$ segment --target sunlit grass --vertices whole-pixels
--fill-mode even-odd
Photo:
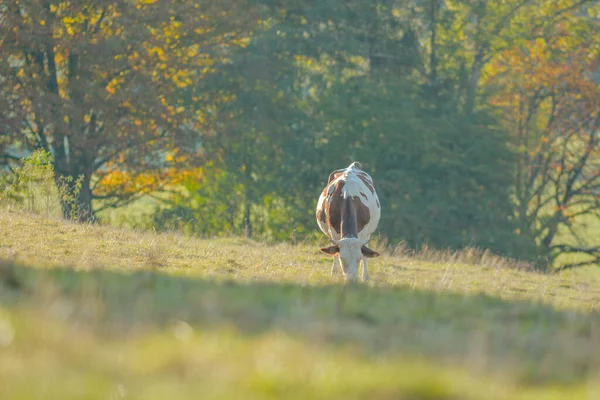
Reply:
[[[574,271],[550,275],[520,270],[491,258],[480,257],[482,265],[461,264],[470,260],[466,255],[440,258],[436,263],[395,253],[371,260],[371,283],[345,287],[340,276],[330,277],[331,259],[319,252],[314,243],[266,245],[241,238],[204,239],[77,224],[3,208],[0,213],[0,259],[13,260],[0,268],[0,399],[52,398],[373,398],[440,399],[597,398],[600,378],[600,274]]]
[[[118,340],[100,338],[84,329],[69,329],[57,316],[42,318],[24,312],[18,317],[4,312],[2,323],[11,326],[16,335],[8,350],[0,350],[0,396],[9,399],[49,398],[72,399],[100,399],[121,398],[144,399],[214,399],[281,398],[304,399],[308,398],[381,399],[484,399],[595,398],[600,393],[595,385],[533,387],[516,387],[500,377],[495,381],[475,371],[432,364],[419,357],[392,357],[385,359],[361,356],[351,349],[333,350],[318,343],[309,343],[277,331],[250,336],[228,328],[212,331],[195,329],[180,320],[166,325],[162,331],[145,332]]]

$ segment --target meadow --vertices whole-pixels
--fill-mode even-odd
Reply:
[[[544,399],[594,399],[600,397],[600,276],[593,268],[549,274],[530,271],[523,265],[472,249],[456,253],[427,251],[410,255],[401,248],[383,250],[383,255],[370,263],[371,283],[346,286],[340,276],[330,276],[331,259],[319,252],[317,243],[267,245],[242,238],[201,239],[172,233],[151,233],[122,228],[77,224],[4,206],[0,211],[0,358],[0,399],[112,399],[257,398]]]

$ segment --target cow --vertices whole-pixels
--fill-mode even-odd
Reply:
[[[358,270],[361,259],[363,266],[363,281],[369,280],[367,259],[380,255],[366,246],[377,226],[380,218],[380,203],[372,179],[369,174],[363,171],[360,162],[353,162],[348,168],[335,170],[329,175],[328,182],[319,198],[316,211],[316,219],[320,229],[331,240],[332,246],[319,249],[325,253],[333,256],[332,277],[335,273],[336,267],[340,266],[346,280],[354,281],[358,279]]]

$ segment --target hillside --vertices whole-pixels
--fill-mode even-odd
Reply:
[[[240,238],[203,239],[76,224],[1,208],[0,216],[0,300],[0,399],[59,398],[63,399],[302,398],[509,399],[600,398],[600,274],[587,271],[569,271],[553,276],[519,270],[489,255],[477,257],[480,265],[460,264],[470,259],[467,253],[433,263],[434,255],[413,258],[388,254],[370,262],[371,283],[345,287],[340,276],[330,277],[331,260],[314,245],[267,245]]]

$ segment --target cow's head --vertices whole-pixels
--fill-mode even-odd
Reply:
[[[338,241],[332,240],[333,245],[325,248],[319,249],[323,252],[332,256],[339,256],[342,269],[347,280],[356,280],[358,277],[358,269],[360,261],[363,256],[368,258],[380,256],[379,254],[366,246],[367,241],[361,240],[357,238],[344,238]]]

